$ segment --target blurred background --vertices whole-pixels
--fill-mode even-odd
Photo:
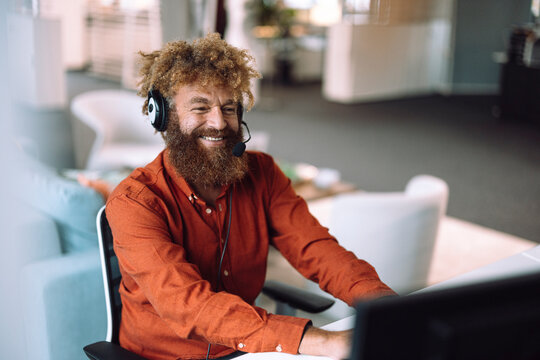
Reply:
[[[264,79],[254,84],[257,106],[247,117],[253,129],[268,132],[267,152],[284,159],[339,169],[343,178],[366,190],[397,190],[413,174],[425,172],[445,178],[453,190],[448,212],[454,216],[540,242],[539,202],[538,137],[538,28],[533,25],[538,12],[538,1],[503,1],[416,0],[405,4],[401,1],[275,0],[189,1],[23,0],[12,1],[8,20],[10,95],[13,101],[15,139],[45,163],[58,168],[85,168],[95,133],[69,112],[72,98],[86,91],[107,88],[136,90],[137,79],[136,52],[157,49],[166,41],[192,38],[217,30],[231,43],[250,50]]]
[[[98,195],[76,188],[79,174],[115,184],[135,166],[142,166],[154,157],[162,146],[133,98],[137,85],[137,51],[154,51],[171,40],[189,40],[217,31],[231,44],[250,50],[264,79],[252,83],[257,103],[245,117],[255,138],[249,146],[272,154],[293,179],[309,166],[348,186],[370,192],[401,192],[409,179],[418,174],[429,174],[445,180],[449,189],[447,216],[534,243],[540,243],[540,0],[528,0],[46,0],[8,0],[2,3],[1,35],[2,53],[2,161],[5,165],[2,249],[3,309],[7,311],[3,328],[6,358],[26,358],[16,356],[40,330],[21,329],[21,312],[28,318],[42,316],[20,308],[21,298],[44,302],[65,300],[41,298],[30,290],[15,290],[21,282],[32,283],[34,271],[51,271],[51,263],[28,270],[28,266],[57,253],[64,257],[87,249],[78,240],[93,241],[93,213],[102,203]],[[98,124],[91,115],[102,110],[107,116],[117,111],[141,120],[137,123]],[[53,228],[32,228],[28,207],[54,219]],[[62,242],[49,248],[34,234],[56,232]],[[71,331],[69,327],[42,320],[43,331]],[[38,348],[34,353],[27,349],[28,357],[47,358]],[[76,258],[78,265],[87,260]]]

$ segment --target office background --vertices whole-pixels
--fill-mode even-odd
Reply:
[[[442,52],[434,54],[435,74],[428,82],[407,92],[407,82],[399,93],[346,102],[331,100],[323,92],[325,81],[325,58],[328,42],[327,31],[331,24],[317,24],[309,46],[297,48],[296,67],[276,69],[268,39],[263,38],[255,48],[265,78],[258,86],[258,104],[246,117],[252,131],[266,131],[270,137],[268,151],[278,159],[339,169],[342,179],[368,191],[398,191],[414,175],[424,173],[435,175],[447,181],[450,189],[448,212],[451,216],[540,243],[540,121],[500,116],[501,69],[513,26],[531,23],[533,10],[538,11],[538,2],[529,0],[418,0],[394,17],[382,10],[372,13],[364,9],[376,1],[348,1],[360,5],[349,14],[353,23],[374,16],[380,23],[418,24],[433,23],[435,37],[448,43],[438,43]],[[91,131],[73,117],[69,108],[70,102],[77,94],[96,89],[133,87],[135,69],[132,60],[116,61],[124,55],[106,48],[104,41],[116,33],[99,33],[99,20],[106,18],[101,7],[122,7],[123,1],[14,1],[2,2],[1,42],[7,50],[0,64],[3,79],[14,78],[13,82],[2,82],[2,160],[5,170],[1,188],[3,192],[1,271],[3,301],[0,305],[7,314],[12,310],[14,296],[8,282],[6,274],[16,274],[11,264],[18,255],[10,252],[18,237],[9,226],[13,219],[17,182],[15,148],[23,147],[44,163],[57,169],[82,168],[94,137]],[[159,25],[128,44],[134,52],[139,44],[149,48],[164,41],[191,36],[208,24],[205,19],[194,25],[193,10],[206,1],[161,0],[159,8],[152,1],[132,1],[139,6],[154,5],[146,11],[145,26],[159,20]],[[65,42],[82,46],[86,42],[59,38],[39,43],[40,56],[19,58],[13,54],[14,43],[17,51],[31,42],[20,41],[27,33],[13,32],[4,16],[8,11],[27,19],[46,18],[47,13],[56,14],[61,6],[75,6],[69,10],[79,15],[62,19],[73,27],[60,33],[92,39],[84,50],[72,52],[64,46]],[[34,81],[39,75],[56,76],[60,81],[48,83],[37,92],[28,92],[31,72],[12,69],[14,57],[16,65],[41,65]],[[411,65],[410,54],[386,58],[389,66]],[[325,4],[315,1],[299,1],[298,15],[306,14],[310,6]],[[8,344],[13,331],[7,324],[0,327],[3,342]],[[370,70],[387,77],[389,68],[373,66]],[[86,4],[96,17],[88,17],[77,5]],[[103,56],[108,50],[115,61]],[[67,60],[59,54],[70,54]],[[424,11],[411,11],[416,6]],[[17,314],[9,314],[17,322]],[[59,66],[50,66],[49,60]]]
[[[508,50],[511,30],[516,25],[530,23],[535,4],[529,0],[511,1],[441,1],[417,1],[394,16],[375,14],[375,20],[414,26],[426,23],[435,24],[431,32],[437,41],[449,41],[443,55],[434,57],[447,65],[429,85],[406,88],[397,94],[373,96],[346,104],[329,100],[323,93],[325,78],[335,74],[324,70],[324,48],[296,46],[296,68],[285,81],[268,56],[268,41],[241,40],[253,47],[264,78],[258,87],[258,104],[247,116],[253,130],[269,132],[269,152],[281,159],[307,162],[318,166],[336,168],[342,173],[342,179],[370,191],[400,190],[409,178],[418,173],[427,173],[439,176],[448,181],[451,192],[448,211],[449,215],[534,241],[540,241],[540,161],[539,121],[499,118],[501,65],[496,58]],[[105,40],[113,35],[97,1],[89,1],[88,9],[95,18],[86,22],[88,49],[85,57],[79,52],[63,49],[64,54],[73,53],[70,58],[59,89],[60,105],[43,107],[17,102],[13,106],[16,137],[30,139],[44,162],[59,168],[82,168],[95,135],[70,115],[69,104],[74,96],[92,89],[134,87],[135,79],[116,67],[134,66],[132,62],[114,63],[104,58],[103,53],[114,54]],[[164,41],[194,35],[191,2],[164,1],[147,11],[147,35],[126,39],[148,47],[160,37]],[[324,32],[329,26],[313,25],[314,20],[310,20],[311,38],[329,40]],[[298,16],[321,1],[291,1],[298,6]],[[54,1],[42,1],[42,13],[55,12]],[[387,69],[374,67],[367,70],[386,76]],[[309,74],[304,69],[310,62],[318,65]],[[240,1],[231,1],[229,5],[237,12]],[[407,63],[407,58],[394,58],[393,63]],[[198,27],[208,26],[203,17]],[[81,15],[81,10],[72,10],[71,14]],[[136,52],[136,43],[127,48]],[[244,9],[247,20],[251,13]],[[100,4],[115,4],[111,1]]]

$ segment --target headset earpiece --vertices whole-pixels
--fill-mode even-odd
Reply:
[[[165,99],[157,90],[150,90],[148,93],[148,115],[151,123],[156,130],[162,132],[167,129],[168,116],[167,111],[167,103]]]

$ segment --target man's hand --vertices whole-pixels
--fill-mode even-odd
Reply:
[[[79,174],[77,178],[78,181],[81,185],[92,188],[102,195],[102,196],[106,202],[112,190],[111,185],[106,182],[103,180],[92,180],[88,178],[82,174]]]
[[[306,331],[299,347],[299,353],[309,355],[326,356],[335,359],[345,359],[350,355],[353,330],[339,331],[328,331],[313,327],[309,327]]]

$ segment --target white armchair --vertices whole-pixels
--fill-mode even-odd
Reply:
[[[315,215],[327,212],[326,220],[323,215],[319,219],[323,225],[329,227],[331,234],[337,238],[340,244],[374,266],[382,280],[399,294],[405,294],[427,286],[427,279],[440,220],[446,211],[448,192],[447,184],[441,179],[426,175],[418,175],[409,181],[404,192],[375,193],[371,192],[356,192],[337,196],[325,205],[326,209],[312,209]],[[352,314],[353,310],[344,303],[339,301],[327,312],[328,317],[338,319]],[[318,289],[316,284],[309,282],[308,286],[311,290]]]
[[[86,168],[93,170],[108,170],[124,168],[134,168],[145,165],[153,160],[164,147],[164,142],[160,134],[156,133],[147,117],[142,114],[142,107],[144,100],[133,92],[122,90],[97,90],[84,93],[75,97],[71,104],[71,110],[75,117],[90,127],[95,132],[96,137],[89,154]]]

